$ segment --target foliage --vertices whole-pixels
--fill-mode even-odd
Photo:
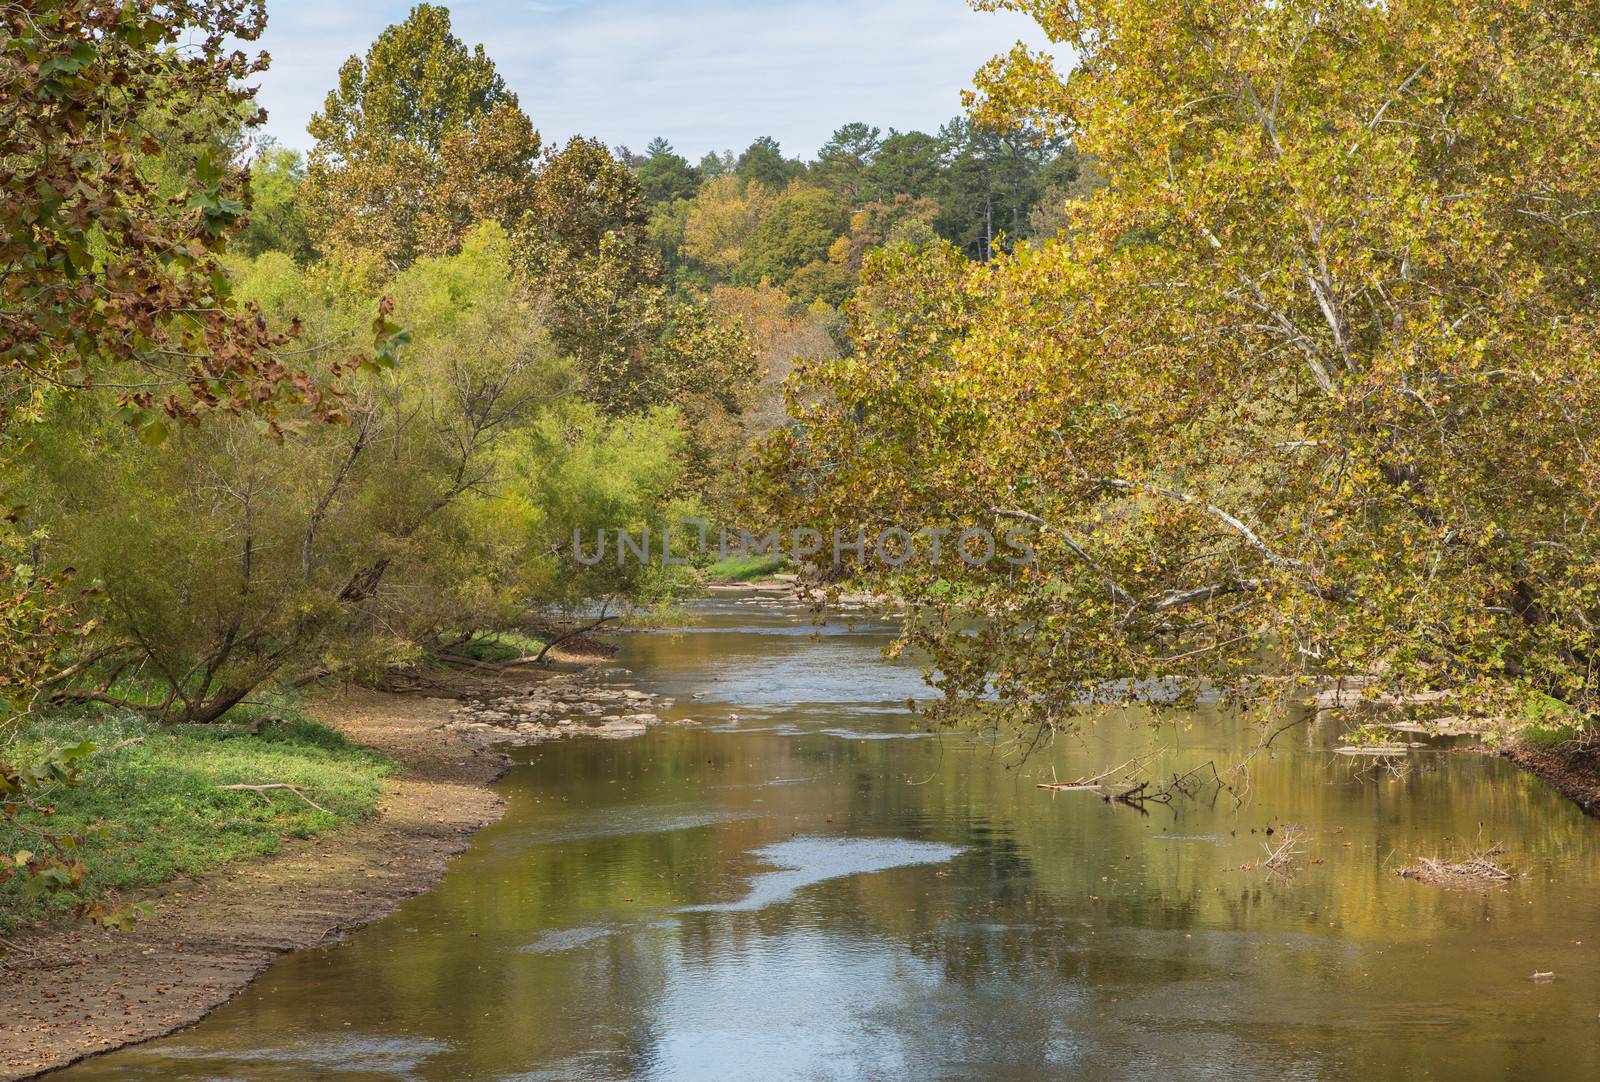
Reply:
[[[6,372],[5,415],[29,404],[26,387],[39,383],[71,388],[111,383],[152,440],[165,436],[166,417],[187,419],[216,407],[270,416],[285,403],[302,404],[326,418],[339,415],[338,399],[316,388],[275,353],[284,340],[263,330],[251,312],[235,305],[215,257],[245,213],[244,178],[219,157],[204,125],[175,125],[161,132],[172,141],[163,146],[145,124],[154,109],[168,115],[244,110],[251,94],[231,85],[262,69],[265,60],[229,50],[231,40],[254,41],[264,25],[260,7],[243,0],[113,3],[96,0],[44,0],[0,7],[0,79],[9,100],[0,131],[0,221],[6,223],[0,256],[0,364]],[[163,195],[156,164],[162,156],[192,163],[177,195]],[[103,379],[102,368],[116,368],[120,381]]]
[[[363,58],[351,56],[340,70],[339,83],[307,127],[317,142],[311,153],[304,190],[306,215],[324,253],[355,261],[374,260],[388,272],[403,270],[419,257],[452,254],[475,223],[493,219],[509,229],[517,225],[531,202],[531,171],[540,149],[540,137],[480,46],[471,50],[451,33],[447,9],[420,3],[403,23],[384,29]]]
[[[696,194],[702,180],[700,172],[674,151],[666,140],[658,138],[649,143],[646,160],[635,170],[646,204],[653,205],[691,198]]]
[[[826,260],[831,244],[848,226],[850,209],[844,199],[827,189],[796,182],[779,196],[759,221],[741,255],[737,270],[739,279],[746,284],[758,284],[764,281],[780,286],[790,281],[799,270],[809,264]]]
[[[788,423],[782,388],[799,358],[833,359],[839,355],[839,333],[843,318],[826,305],[803,305],[775,286],[752,287],[718,286],[711,291],[710,308],[726,321],[744,329],[754,349],[754,387],[747,392],[742,417],[745,431],[759,435]]]
[[[769,136],[760,136],[737,158],[732,172],[744,185],[757,184],[774,191],[783,189],[792,181],[804,175],[806,169],[804,163],[797,160],[785,158],[777,141]]]
[[[711,178],[696,197],[684,223],[682,247],[686,255],[725,279],[733,276],[742,262],[745,250],[775,199],[773,192],[759,182],[743,186],[736,177],[729,175]]]
[[[1589,716],[1596,711],[1597,548],[1585,522],[1600,493],[1590,451],[1600,427],[1593,343],[1600,164],[1576,150],[1600,136],[1593,10],[1526,3],[1219,3],[1200,8],[1117,0],[998,3],[1029,12],[1078,62],[1069,76],[1022,48],[980,74],[979,121],[1070,134],[1110,184],[1068,210],[1070,241],[1020,247],[988,266],[968,266],[936,248],[869,259],[852,359],[813,368],[800,426],[772,449],[789,511],[812,523],[1021,527],[1038,551],[1032,564],[969,568],[951,559],[897,576],[862,570],[914,604],[907,640],[930,651],[950,713],[1028,726],[1069,724],[1086,702],[1137,695],[1155,679],[1256,698],[1326,674],[1378,674],[1381,691],[1448,690],[1471,712],[1495,712],[1507,689],[1550,696]]]
[[[233,245],[234,250],[248,256],[258,256],[267,251],[282,251],[302,263],[309,262],[314,253],[300,198],[305,176],[304,162],[299,152],[266,143],[251,163],[249,173],[251,204],[248,220]]]
[[[853,202],[860,200],[864,174],[874,158],[881,144],[881,131],[862,122],[854,122],[837,129],[819,151],[817,161],[810,171],[811,178],[820,185]]]
[[[249,425],[221,423],[179,433],[159,449],[128,436],[95,401],[64,400],[37,427],[25,477],[45,568],[72,565],[103,588],[96,661],[55,692],[58,701],[106,701],[162,720],[214,721],[266,682],[337,671],[373,678],[444,649],[459,632],[518,628],[533,616],[529,605],[565,600],[586,580],[571,573],[572,528],[608,513],[616,486],[637,487],[626,514],[643,519],[663,513],[670,490],[693,461],[677,436],[675,411],[616,421],[575,396],[582,383],[541,322],[544,301],[514,269],[512,241],[492,221],[473,230],[456,256],[421,259],[385,287],[408,319],[410,340],[398,365],[363,385],[351,427],[308,430],[276,446],[259,447]],[[238,285],[275,318],[287,311],[316,312],[308,331],[333,354],[369,300],[337,266],[299,267],[280,252],[237,267]],[[115,685],[119,675],[138,669],[155,694],[135,697]],[[715,389],[686,381],[679,389],[687,410]],[[673,346],[678,354],[705,357],[717,347],[699,342]],[[582,464],[601,455],[613,477]],[[631,579],[611,577],[606,592],[626,590]],[[672,326],[687,334],[693,320],[675,315]]]
[[[281,438],[292,414],[336,422],[345,416],[337,384],[361,358],[331,358],[313,379],[284,347],[299,329],[291,321],[271,331],[250,306],[237,303],[219,258],[248,211],[246,178],[230,161],[243,131],[264,117],[239,83],[266,66],[234,46],[257,40],[265,20],[260,4],[245,0],[129,0],[41,0],[0,5],[0,79],[6,102],[0,122],[0,458],[6,469],[4,499],[14,500],[12,459],[26,448],[16,428],[34,422],[63,395],[92,388],[116,391],[114,422],[121,436],[159,445],[177,421],[192,423],[209,413],[248,418]],[[75,610],[70,566],[43,567],[39,534],[17,527],[13,511],[0,528],[0,674],[6,718],[52,681],[72,675],[56,670],[63,650],[94,656],[83,640],[96,629]],[[71,784],[86,752],[81,747],[38,752],[29,764],[0,764],[7,792],[0,823],[10,830],[18,813],[30,816],[34,855],[12,862],[30,887],[68,889],[83,881],[76,836],[42,825],[50,808],[38,794],[42,786]],[[96,919],[121,922],[127,913],[93,908]]]

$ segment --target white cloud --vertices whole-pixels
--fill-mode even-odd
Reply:
[[[774,135],[790,154],[811,155],[837,126],[855,120],[902,129],[931,129],[960,111],[959,95],[980,63],[1020,39],[1045,44],[1034,23],[1013,14],[976,14],[961,0],[528,0],[519,2],[468,1],[450,5],[456,34],[469,43],[482,42],[548,142],[579,133],[640,148],[654,135],[664,135],[688,156],[747,145],[756,135]],[[305,123],[334,83],[338,67],[349,54],[363,52],[384,26],[404,19],[410,3],[383,0],[268,0],[269,27],[262,43],[275,60],[263,79],[260,100],[270,110],[269,131],[290,146],[306,147]]]

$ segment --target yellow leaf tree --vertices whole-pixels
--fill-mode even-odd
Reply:
[[[1599,505],[1600,363],[1595,347],[1600,208],[1599,10],[1585,5],[1427,0],[1220,0],[1202,5],[1130,0],[979,0],[1030,14],[1074,62],[1070,72],[1021,47],[984,68],[972,101],[978,120],[1067,135],[1108,183],[1069,205],[1063,238],[968,267],[939,247],[870,257],[854,318],[855,355],[807,372],[796,427],[769,447],[776,502],[806,526],[1021,529],[1035,559],[968,566],[946,546],[894,571],[873,560],[842,568],[911,601],[907,639],[930,651],[950,713],[1030,726],[1070,725],[1089,703],[1166,689],[1181,700],[1211,688],[1257,703],[1316,679],[1356,675],[1389,692],[1443,691],[1474,712],[1548,696],[1579,716],[1600,711],[1600,547],[1590,521]]]

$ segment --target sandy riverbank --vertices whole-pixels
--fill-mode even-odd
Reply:
[[[643,712],[649,698],[611,688],[590,662],[559,665],[559,671],[465,678],[438,694],[355,690],[327,694],[308,711],[357,742],[385,752],[403,766],[388,784],[375,819],[321,839],[291,843],[273,857],[228,865],[199,878],[174,880],[144,895],[156,908],[129,933],[110,932],[82,922],[65,922],[13,937],[19,948],[0,961],[6,1009],[0,1020],[0,1079],[26,1078],[104,1052],[173,1032],[202,1018],[242,990],[284,952],[323,945],[392,911],[405,899],[430,889],[479,828],[499,818],[505,805],[490,787],[509,767],[509,758],[487,745],[498,736],[528,740],[532,733],[503,732],[498,725],[462,726],[464,705],[510,699],[554,728],[557,716],[594,700]],[[646,730],[641,716],[605,736],[635,735]]]

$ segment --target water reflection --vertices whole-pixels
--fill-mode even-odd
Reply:
[[[756,851],[754,855],[778,869],[755,876],[745,896],[737,901],[684,907],[683,912],[728,912],[753,911],[793,899],[803,888],[832,879],[878,872],[892,868],[946,862],[959,853],[960,849],[945,844],[888,839],[806,837],[773,844]]]
[[[896,704],[923,692],[915,674],[878,660],[887,629],[872,624],[811,639],[805,615],[719,601],[706,607],[701,629],[622,636],[624,662],[701,726],[658,730],[642,740],[533,748],[503,784],[509,813],[460,859],[440,888],[336,947],[284,958],[250,991],[192,1031],[69,1070],[80,1079],[576,1079],[613,1080],[1218,1078],[1600,1078],[1600,880],[1594,824],[1534,779],[1488,757],[1415,754],[1405,775],[1380,774],[1329,753],[1330,735],[1311,727],[1283,736],[1254,766],[1247,798],[1180,802],[1143,816],[1083,793],[1054,795],[1033,788],[1037,778],[1081,776],[1157,748],[1165,774],[1237,755],[1260,736],[1209,710],[1178,725],[1114,717],[1015,770],[994,747],[958,737],[871,739],[925,734]],[[1445,892],[1398,878],[1394,866],[1484,839],[1501,842],[1522,878],[1487,891]],[[1287,880],[1260,872],[1266,829],[1301,825],[1304,856]]]

